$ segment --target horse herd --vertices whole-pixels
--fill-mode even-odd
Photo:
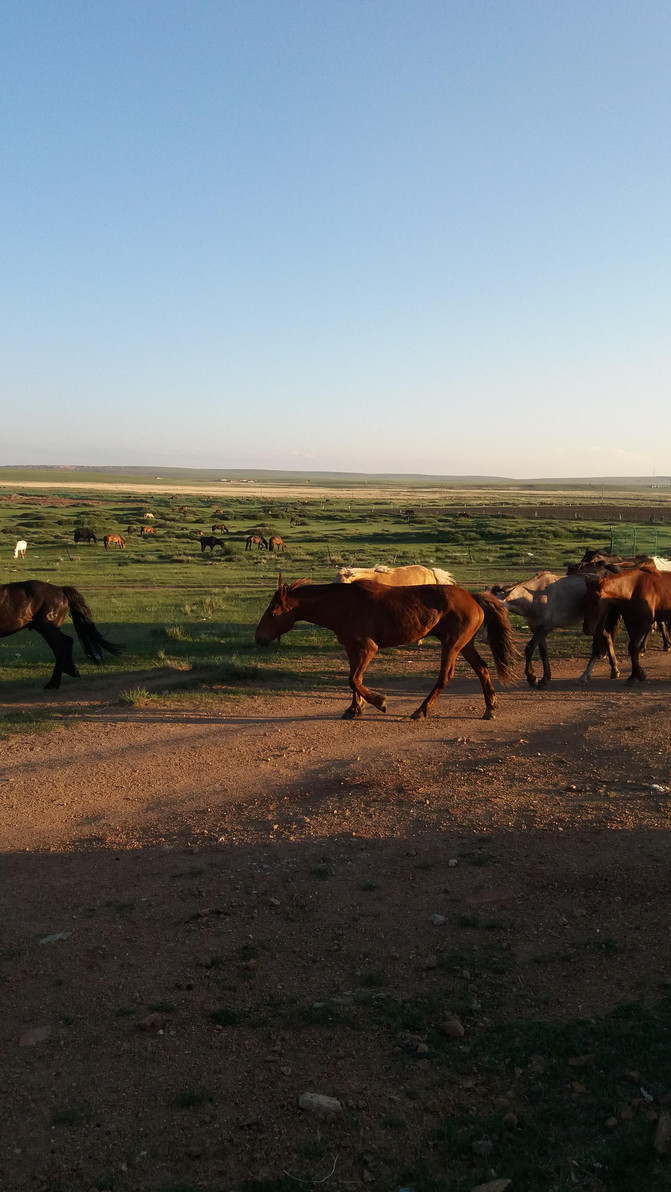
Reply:
[[[255,544],[259,550],[265,549],[271,552],[286,552],[286,542],[278,535],[271,536],[268,540],[259,533],[250,533],[246,538],[245,551],[251,550]],[[211,555],[217,546],[223,548],[225,544],[223,540],[214,536],[215,531],[231,534],[229,528],[223,523],[212,524],[212,535],[207,535],[202,531],[198,532],[202,555],[209,548]],[[75,543],[97,544],[98,538],[90,527],[78,527],[74,532],[73,539]],[[102,539],[105,550],[115,547],[126,550],[126,541],[121,534],[106,534]],[[26,558],[28,543],[24,540],[18,540],[15,546],[13,554],[14,559]],[[139,537],[146,537],[157,533],[154,526],[142,525],[139,532]],[[129,534],[134,532],[136,527],[129,525],[126,532]],[[145,518],[153,518],[154,514],[146,513]]]
[[[423,568],[341,569],[334,584],[316,585],[301,579],[288,586],[281,581],[256,629],[256,644],[268,645],[294,626],[297,620],[331,628],[347,653],[350,665],[349,685],[354,695],[346,718],[362,716],[364,700],[384,712],[386,700],[363,686],[363,673],[379,648],[415,642],[432,635],[442,643],[438,678],[428,697],[412,715],[416,718],[425,716],[454,673],[457,656],[461,653],[479,678],[485,699],[485,719],[491,719],[497,703],[486,664],[474,647],[474,639],[483,622],[499,679],[511,682],[516,654],[508,612],[519,613],[533,632],[525,650],[525,675],[530,686],[546,687],[551,678],[546,638],[553,629],[578,623],[592,640],[590,659],[579,681],[588,682],[595,662],[607,653],[613,678],[620,677],[613,646],[617,627],[622,620],[628,633],[632,668],[629,682],[646,680],[640,661],[648,637],[656,624],[664,634],[665,649],[669,647],[664,628],[671,620],[671,561],[649,556],[626,558],[588,549],[580,562],[570,565],[564,577],[544,570],[522,583],[492,587],[476,596],[457,587],[449,573]],[[543,677],[539,683],[533,673],[532,658],[537,647],[543,663]]]
[[[363,674],[379,648],[417,643],[432,635],[441,645],[439,673],[431,691],[412,716],[425,717],[452,676],[460,653],[479,678],[485,701],[484,719],[492,719],[497,702],[487,665],[475,647],[474,638],[483,625],[497,674],[502,683],[512,683],[517,655],[509,612],[520,614],[533,633],[525,649],[525,675],[530,686],[546,687],[551,678],[546,638],[553,629],[578,623],[592,640],[590,659],[579,681],[587,682],[598,659],[607,654],[613,679],[620,675],[614,651],[615,633],[622,620],[628,633],[632,669],[629,682],[646,680],[640,661],[649,634],[656,625],[664,634],[664,649],[669,649],[666,627],[671,621],[671,561],[645,555],[628,559],[588,550],[578,564],[572,564],[564,577],[545,570],[521,583],[493,586],[475,595],[457,586],[449,571],[416,565],[397,568],[341,568],[333,583],[319,584],[300,578],[288,586],[279,576],[278,586],[256,628],[255,643],[265,647],[303,620],[332,630],[348,655],[352,700],[343,717],[361,717],[365,701],[385,712],[385,698],[363,686]],[[68,610],[87,658],[99,665],[103,651],[119,655],[120,647],[106,640],[97,630],[83,596],[76,589],[30,580],[0,586],[0,638],[27,628],[39,633],[53,652],[56,664],[47,688],[59,688],[62,673],[79,674],[72,658],[72,640],[60,631]],[[543,663],[543,676],[539,683],[533,673],[532,658],[537,647]]]

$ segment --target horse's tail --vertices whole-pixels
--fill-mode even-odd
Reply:
[[[497,675],[503,683],[509,684],[515,682],[514,664],[519,655],[515,646],[512,628],[507,610],[502,603],[489,593],[473,594],[474,598],[483,610],[488,641],[494,660]]]
[[[98,666],[102,661],[102,649],[116,656],[122,654],[122,648],[115,644],[108,641],[100,634],[93,621],[92,614],[83,596],[76,588],[64,586],[62,590],[68,602],[69,609],[78,638],[87,657]]]
[[[455,580],[451,573],[443,569],[437,568],[432,568],[432,570],[436,583],[442,585],[455,585]]]

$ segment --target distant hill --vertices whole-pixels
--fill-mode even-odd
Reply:
[[[196,469],[172,467],[126,466],[54,465],[29,464],[22,466],[0,466],[0,480],[17,482],[43,479],[52,485],[57,475],[70,476],[81,473],[81,479],[121,479],[190,481],[194,483],[216,483],[222,480],[241,481],[343,485],[382,484],[460,486],[518,486],[524,488],[540,486],[555,489],[563,487],[666,488],[671,487],[671,477],[578,477],[518,479],[513,477],[485,475],[448,475],[413,473],[377,473],[322,471],[291,471],[267,469]]]

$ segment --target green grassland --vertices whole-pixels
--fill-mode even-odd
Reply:
[[[494,582],[525,578],[546,567],[562,573],[568,562],[580,558],[586,545],[605,546],[611,542],[611,522],[550,518],[517,516],[513,507],[492,515],[473,506],[464,516],[467,492],[460,494],[461,512],[451,511],[443,489],[409,509],[392,489],[381,499],[337,497],[295,499],[251,493],[245,497],[153,495],[144,499],[140,493],[69,492],[43,489],[0,499],[0,582],[32,577],[81,589],[91,606],[96,623],[109,638],[125,645],[122,659],[107,658],[105,671],[127,675],[132,689],[140,672],[165,670],[179,688],[228,690],[260,685],[268,689],[319,685],[343,674],[342,652],[329,633],[307,625],[297,627],[279,649],[264,654],[253,647],[253,630],[276,584],[279,568],[289,581],[300,577],[328,583],[340,565],[400,565],[418,562],[451,570],[460,585],[477,591]],[[0,641],[0,676],[6,696],[20,695],[50,674],[50,657],[42,640],[26,632]],[[671,554],[671,527],[617,521],[614,542],[619,551],[637,549]],[[244,550],[249,531],[280,535],[288,542],[286,555]],[[554,656],[583,656],[586,648],[578,630],[557,634],[551,650]],[[226,522],[231,534],[220,534],[225,548],[202,554],[197,532],[211,533],[213,523]],[[74,530],[85,525],[99,537],[98,545],[74,544]],[[122,533],[127,550],[103,550],[102,539],[106,533]],[[12,560],[14,543],[21,537],[29,542],[26,560]],[[151,523],[156,534],[141,539],[140,528]],[[395,666],[393,651],[382,665]],[[145,520],[147,510],[155,515],[152,523]],[[435,664],[427,655],[427,670]]]

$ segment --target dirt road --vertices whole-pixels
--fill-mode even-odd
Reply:
[[[644,689],[599,679],[587,690],[574,686],[578,663],[560,663],[550,692],[504,691],[497,721],[483,723],[481,691],[462,673],[426,723],[406,719],[426,691],[410,671],[403,685],[380,681],[391,696],[386,718],[371,709],[361,722],[342,722],[345,689],[270,698],[259,695],[189,710],[124,708],[109,702],[111,687],[89,679],[44,702],[64,713],[62,729],[3,740],[0,774],[0,822],[6,889],[2,952],[6,1148],[2,1188],[13,1190],[148,1192],[172,1188],[231,1189],[247,1180],[320,1179],[339,1156],[330,1189],[366,1182],[383,1191],[397,1175],[385,1123],[401,1115],[414,1139],[452,1094],[416,1055],[411,1075],[399,1070],[399,1042],[380,1021],[375,999],[437,998],[441,1014],[458,1013],[468,1035],[488,1021],[529,1015],[562,1019],[601,1013],[625,997],[650,997],[671,971],[668,943],[670,774],[667,660],[657,653],[647,661],[651,680]],[[340,1098],[346,1112],[338,1120],[320,1123],[298,1109],[297,1098],[306,1088]],[[501,1083],[474,1072],[471,1096],[483,1107],[502,1095]]]

